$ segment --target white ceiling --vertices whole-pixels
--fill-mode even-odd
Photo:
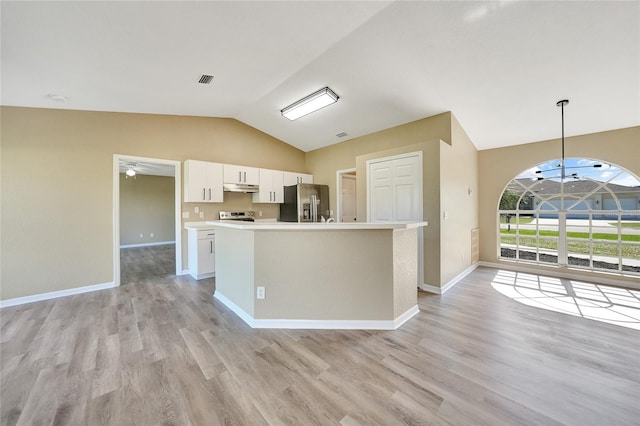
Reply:
[[[166,164],[147,162],[135,161],[119,160],[119,169],[120,173],[125,173],[131,166],[136,173],[136,174],[145,175],[175,177],[175,166]]]
[[[451,110],[480,150],[560,137],[560,114],[555,101],[568,97],[571,102],[565,109],[567,136],[640,125],[640,2],[586,1],[403,2],[311,1],[277,2],[15,2],[1,1],[1,104],[17,106],[224,117],[232,117],[306,151]],[[328,84],[341,98],[336,104],[292,122],[281,116],[278,110]],[[210,86],[196,83],[202,73],[215,75]],[[48,98],[51,93],[67,97],[64,103]],[[335,135],[344,131],[349,135],[341,139]]]

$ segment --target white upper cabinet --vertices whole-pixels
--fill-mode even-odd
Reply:
[[[259,185],[259,168],[231,165],[224,164],[224,183],[237,184]]]
[[[300,173],[290,172],[284,171],[284,181],[283,186],[289,186],[296,185],[302,183],[308,183],[313,184],[313,175]]]
[[[259,171],[259,192],[253,194],[253,203],[282,203],[284,198],[283,184],[284,180],[284,172],[275,170],[261,169]]]
[[[184,163],[184,202],[223,202],[223,165],[218,163],[214,163],[195,160],[186,160]]]

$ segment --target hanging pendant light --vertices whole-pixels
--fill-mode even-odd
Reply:
[[[546,170],[538,170],[534,173],[539,174],[555,171],[560,171],[559,175],[548,177],[541,176],[537,177],[537,180],[552,179],[560,179],[562,183],[568,177],[575,179],[581,179],[577,172],[574,172],[567,175],[565,160],[565,140],[564,117],[564,108],[569,102],[568,98],[557,102],[556,105],[561,108],[561,157],[560,162],[557,167]],[[573,166],[569,167],[570,170],[584,168],[598,168],[602,167],[602,164],[592,164],[594,165],[580,166]]]

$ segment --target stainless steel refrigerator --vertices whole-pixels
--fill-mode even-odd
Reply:
[[[299,184],[284,187],[284,203],[280,204],[280,221],[287,222],[321,222],[323,218],[326,220],[330,218],[329,199],[329,188],[327,185],[305,184]]]

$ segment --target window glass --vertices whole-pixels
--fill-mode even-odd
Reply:
[[[562,162],[557,159],[540,164],[519,174],[506,187],[501,197],[498,212],[500,227],[500,258],[521,262],[529,262],[581,269],[616,271],[623,274],[640,275],[640,181],[631,173],[615,165],[592,159],[570,158]]]

